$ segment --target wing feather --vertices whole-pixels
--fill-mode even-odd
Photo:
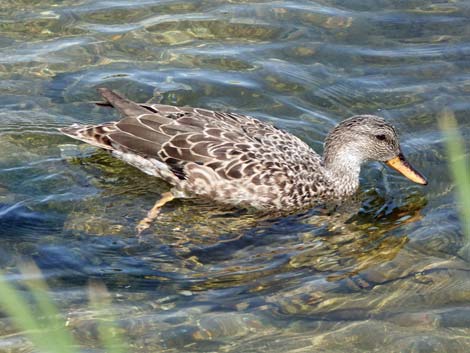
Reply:
[[[270,125],[245,115],[231,113],[215,112],[200,108],[178,107],[158,104],[148,105],[135,103],[106,88],[102,88],[98,90],[106,101],[100,105],[110,105],[117,109],[123,118],[119,121],[93,126],[76,126],[60,129],[63,133],[96,146],[125,153],[131,152],[146,158],[152,158],[165,163],[179,179],[185,178],[185,166],[190,163],[203,164],[214,170],[223,177],[229,179],[238,179],[244,174],[255,175],[267,167],[270,161],[276,153],[276,159],[289,164],[300,152],[311,153],[310,148],[301,140]],[[290,145],[287,151],[285,145]]]

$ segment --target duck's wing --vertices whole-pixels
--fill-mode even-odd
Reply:
[[[167,105],[139,105],[106,88],[100,88],[99,92],[107,102],[118,110],[123,117],[120,121],[91,126],[74,125],[60,130],[65,134],[101,148],[124,153],[131,153],[147,159],[153,159],[165,163],[178,178],[185,178],[185,167],[189,162],[208,166],[217,171],[221,177],[231,178],[239,176],[247,165],[259,170],[268,162],[290,162],[296,155],[313,153],[309,147],[299,139],[271,125],[241,114],[223,113],[203,109],[186,107],[181,108]]]

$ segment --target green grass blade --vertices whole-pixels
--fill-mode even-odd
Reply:
[[[440,125],[446,139],[446,146],[449,159],[449,164],[452,175],[457,187],[457,194],[460,207],[459,208],[461,220],[465,237],[465,253],[469,253],[470,247],[470,170],[468,160],[466,156],[464,140],[459,132],[456,120],[452,112],[447,111],[441,114]],[[470,257],[466,256],[468,260]]]
[[[45,282],[41,278],[42,275],[34,263],[28,263],[21,266],[21,272],[26,279],[23,282],[30,291],[44,319],[44,323],[43,325],[48,331],[48,335],[51,341],[53,341],[56,351],[66,353],[76,353],[75,344],[70,331],[66,329],[65,324],[57,308],[52,301],[48,293],[48,288]]]
[[[111,307],[111,299],[106,287],[101,282],[95,281],[91,281],[89,285],[89,292],[90,304],[93,309],[102,313],[104,308],[106,312],[106,318],[102,317],[102,320],[98,324],[98,330],[103,347],[107,352],[118,353],[125,353],[130,352],[128,344],[122,337],[120,333],[120,329],[114,323],[116,320],[115,316]]]
[[[44,333],[39,323],[35,318],[34,315],[27,302],[22,298],[20,293],[10,284],[6,281],[4,274],[0,270],[0,305],[3,311],[7,313],[17,327],[24,332],[24,333],[40,351],[49,353],[60,352],[55,346],[54,342],[52,342],[49,336]]]

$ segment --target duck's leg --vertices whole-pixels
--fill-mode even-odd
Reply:
[[[168,202],[172,201],[175,197],[172,192],[166,192],[164,193],[163,193],[161,198],[157,201],[150,211],[148,212],[146,217],[140,221],[136,227],[137,232],[138,230],[138,235],[139,235],[144,231],[149,228],[151,224],[157,217],[159,213],[161,208]]]

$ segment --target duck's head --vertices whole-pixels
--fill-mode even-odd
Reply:
[[[410,165],[406,160],[401,150],[398,135],[394,127],[382,118],[371,115],[358,115],[345,120],[332,130],[325,141],[324,164],[329,168],[333,170],[344,170],[350,167],[356,168],[366,161],[378,161],[383,162],[399,172],[412,181],[423,185],[427,184],[426,178]]]

